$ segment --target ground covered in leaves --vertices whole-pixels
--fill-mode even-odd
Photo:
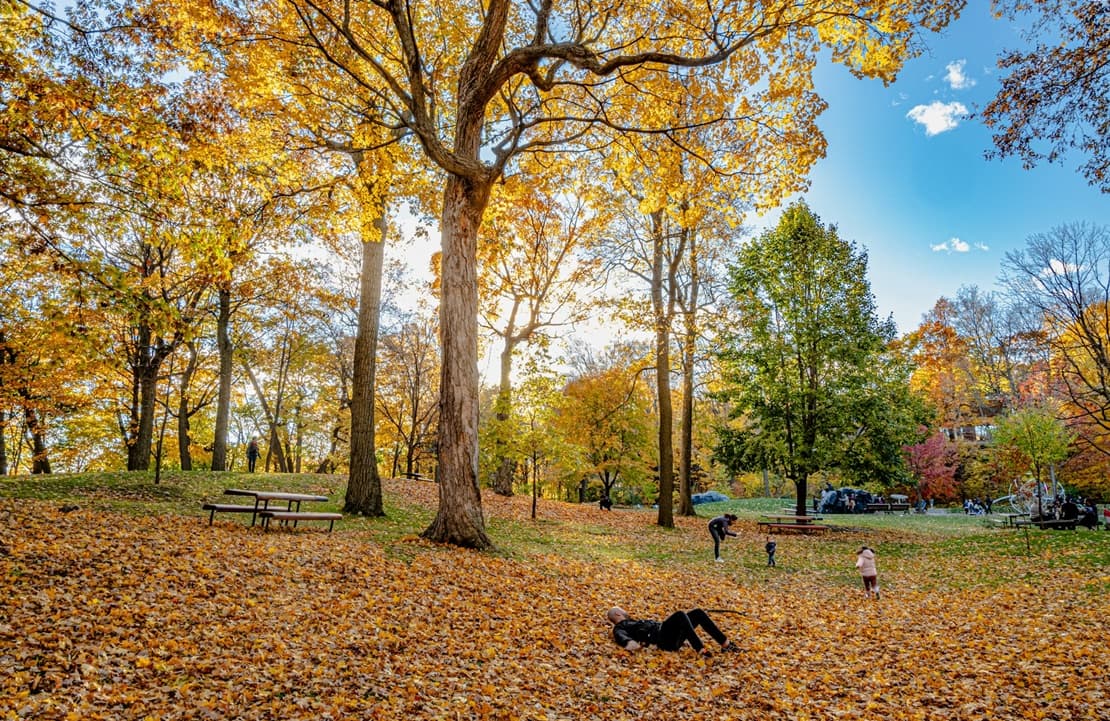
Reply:
[[[1019,546],[1015,531],[970,530],[967,536],[935,535],[918,528],[837,528],[825,537],[780,537],[779,568],[766,569],[754,520],[746,520],[725,546],[726,563],[714,564],[704,519],[680,519],[676,531],[656,528],[651,512],[541,502],[538,521],[529,520],[530,499],[487,497],[486,508],[500,551],[481,553],[437,546],[408,535],[383,544],[360,526],[263,533],[235,518],[211,526],[200,516],[123,514],[90,506],[64,513],[55,501],[0,499],[0,718],[27,719],[1110,719],[1110,619],[1107,614],[1110,573],[1091,544],[1110,544],[1110,533],[1053,534],[1053,546]],[[623,652],[611,642],[603,612],[619,604],[636,616],[660,617],[677,608],[721,609],[715,617],[744,652],[700,659],[691,650]],[[877,602],[863,600],[852,564],[860,542],[877,547],[884,598]],[[434,485],[390,481],[389,494],[434,507]]]

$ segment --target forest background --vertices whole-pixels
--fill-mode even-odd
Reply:
[[[854,75],[887,80],[963,7],[961,2],[879,2],[867,16],[783,4],[778,16],[761,3],[731,5],[715,51],[688,38],[672,47],[632,27],[601,51],[591,35],[604,23],[588,13],[551,23],[552,6],[526,12],[498,2],[486,14],[431,14],[414,27],[393,4],[380,7],[386,24],[318,4],[109,6],[83,2],[59,16],[45,6],[10,1],[1,4],[3,78],[0,363],[0,474],[210,468],[242,468],[247,440],[261,437],[266,470],[349,472],[348,512],[381,514],[380,476],[434,475],[451,507],[474,509],[479,482],[499,491],[586,501],[608,492],[619,503],[660,503],[660,524],[668,525],[671,506],[690,514],[692,492],[719,487],[738,495],[804,490],[809,476],[937,500],[1001,496],[1025,473],[1057,477],[1076,493],[1106,498],[1110,396],[1106,388],[1110,230],[1064,217],[1005,258],[1001,292],[969,286],[938,302],[918,326],[869,355],[875,403],[838,416],[831,442],[735,444],[769,436],[790,402],[759,414],[750,378],[730,371],[721,351],[757,354],[736,280],[741,249],[754,245],[742,223],[806,188],[806,172],[826,150],[815,120],[825,108],[811,81],[817,57],[845,64]],[[983,113],[1001,152],[1033,164],[1074,153],[1091,184],[1106,191],[1105,72],[1084,75],[1084,64],[1105,56],[1105,4],[1041,2],[1020,19],[1060,43],[1047,69],[1019,51],[1001,58],[1011,80]],[[401,215],[437,222],[443,237],[427,287],[385,259],[385,246],[405,245]],[[1048,462],[1027,444],[994,445],[991,431],[1009,416],[1049,418],[1048,433],[1068,439],[1067,453]],[[558,344],[568,329],[599,321],[625,340],[603,348]],[[442,539],[481,546],[485,536],[469,513],[432,522]],[[773,472],[785,457],[817,453],[801,476]],[[479,346],[499,361],[496,379],[478,384]],[[695,37],[698,19],[667,5],[668,19]],[[877,412],[909,397],[913,414],[893,422]],[[1065,94],[1043,99],[1052,73],[1070,74]],[[881,447],[864,443],[877,425],[891,430]],[[845,240],[862,269],[867,256]]]

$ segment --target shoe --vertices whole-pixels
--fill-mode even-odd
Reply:
[[[721,647],[721,652],[732,653],[739,653],[741,650],[736,644],[730,641],[726,641],[725,645]]]
[[[724,559],[720,557],[718,557],[714,560],[719,563],[725,562],[724,561]]]
[[[698,651],[698,655],[704,658],[711,658],[713,654],[709,649],[703,647],[702,649]]]

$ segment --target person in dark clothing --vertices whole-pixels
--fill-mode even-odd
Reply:
[[[738,534],[729,530],[731,523],[737,520],[737,516],[733,514],[726,514],[714,518],[707,524],[714,541],[714,557],[717,562],[723,562],[720,556],[720,543],[728,536],[736,537]]]
[[[607,493],[604,493],[599,500],[599,506],[601,510],[611,510],[613,505],[612,501]]]
[[[259,446],[257,439],[252,438],[247,447],[248,471],[252,473],[255,472],[256,462],[260,455]]]
[[[706,656],[712,655],[697,635],[696,628],[702,628],[716,641],[720,644],[723,651],[733,652],[739,650],[716,625],[705,611],[699,608],[688,611],[676,611],[663,621],[633,619],[622,608],[614,607],[607,612],[606,617],[613,626],[613,640],[625,650],[634,651],[646,645],[653,645],[665,651],[678,651],[686,642],[698,653]]]
[[[768,536],[765,548],[768,558],[767,566],[772,567],[776,566],[775,554],[777,549],[777,543],[772,536]]]

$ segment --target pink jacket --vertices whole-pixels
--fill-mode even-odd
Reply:
[[[865,577],[872,576],[877,576],[877,571],[874,554],[871,549],[866,549],[859,553],[855,566],[859,569],[861,576]]]

